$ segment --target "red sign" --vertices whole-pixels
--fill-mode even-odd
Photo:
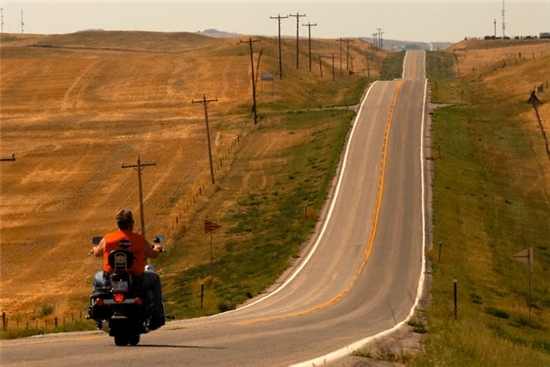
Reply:
[[[206,220],[205,221],[205,233],[209,233],[214,231],[222,227],[219,225],[213,222]]]

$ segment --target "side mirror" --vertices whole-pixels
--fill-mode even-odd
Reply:
[[[153,243],[158,244],[166,243],[165,242],[165,237],[162,235],[155,235],[153,239]]]

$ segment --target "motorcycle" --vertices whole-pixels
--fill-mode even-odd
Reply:
[[[140,335],[152,331],[151,322],[154,304],[152,293],[136,284],[132,276],[128,271],[132,266],[134,260],[132,252],[125,250],[113,250],[108,257],[109,264],[114,270],[113,274],[106,274],[104,287],[97,287],[90,296],[87,318],[96,321],[98,329],[102,329],[114,338],[116,346],[137,345],[140,340]],[[154,243],[164,243],[164,236],[154,236]],[[92,241],[94,245],[98,245],[103,237],[94,237]],[[155,271],[151,265],[145,265],[145,271]]]

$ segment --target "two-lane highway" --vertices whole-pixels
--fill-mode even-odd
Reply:
[[[281,280],[281,285],[252,303],[233,311],[211,317],[171,322],[158,331],[142,336],[140,345],[133,347],[116,347],[110,337],[100,332],[54,335],[1,342],[1,366],[54,366],[125,365],[140,366],[161,365],[196,366],[260,366],[319,365],[346,355],[373,337],[405,321],[414,309],[422,285],[425,219],[422,141],[426,92],[424,52],[409,52],[406,57],[402,80],[375,82],[369,89],[363,100],[352,129],[333,194],[311,243],[292,273]]]

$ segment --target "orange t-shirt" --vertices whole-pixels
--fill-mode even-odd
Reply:
[[[142,235],[134,233],[129,230],[121,230],[104,235],[105,246],[104,255],[104,270],[112,275],[113,270],[107,261],[110,253],[115,250],[126,250],[131,252],[134,256],[134,260],[132,266],[129,270],[130,273],[134,275],[141,275],[144,271],[146,254],[145,256],[145,248],[146,240]]]

